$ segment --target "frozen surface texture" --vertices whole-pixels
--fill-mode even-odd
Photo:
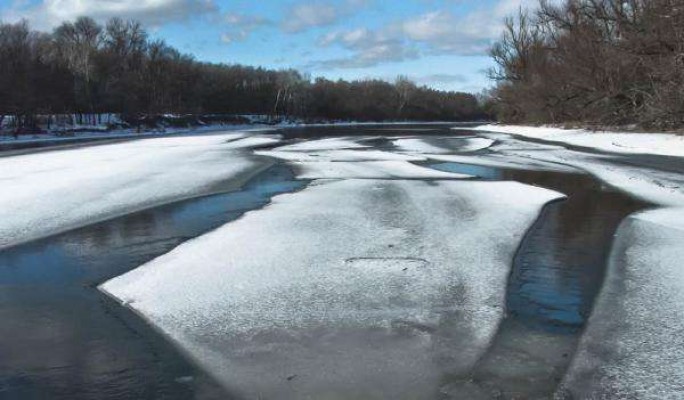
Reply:
[[[231,133],[199,136],[148,139],[115,144],[0,158],[0,179],[5,189],[0,194],[0,248],[38,238],[122,214],[180,199],[202,195],[239,185],[252,174],[269,164],[267,160],[257,158],[240,150],[251,146],[275,142],[278,137],[265,135],[249,136],[244,133]]]
[[[363,162],[296,162],[291,164],[297,173],[298,179],[349,179],[353,178],[360,179],[459,179],[470,178],[473,176],[463,174],[444,172],[420,166],[404,161],[365,161]]]
[[[303,141],[294,144],[278,147],[277,150],[282,151],[320,151],[325,150],[348,149],[352,149],[365,148],[369,146],[359,143],[361,137],[354,138],[338,137],[334,137],[332,138],[327,138]]]
[[[595,399],[684,399],[684,384],[681,377],[684,370],[684,352],[680,337],[684,327],[684,271],[681,261],[684,257],[684,180],[679,162],[655,156],[684,156],[681,136],[666,134],[594,133],[546,128],[487,126],[480,129],[538,138],[614,152],[602,155],[527,142],[502,136],[502,145],[496,148],[502,155],[523,157],[538,161],[565,164],[591,173],[608,184],[654,204],[665,207],[635,214],[622,223],[616,235],[605,281],[570,367],[558,392],[558,398]],[[644,153],[626,156],[617,153]]]
[[[684,269],[681,264],[684,259],[684,210],[671,208],[649,211],[638,214],[624,222],[618,232],[607,279],[570,370],[563,383],[560,395],[575,398],[597,398],[684,399],[684,382],[681,375],[684,370],[684,348],[681,334],[684,329]]]
[[[258,154],[272,157],[287,161],[320,162],[330,162],[345,161],[349,162],[362,161],[425,161],[426,157],[419,155],[400,154],[381,150],[362,150],[345,149],[341,150],[303,151],[284,151],[280,150],[260,151],[255,152]]]
[[[549,127],[512,126],[510,125],[484,125],[473,129],[480,131],[485,131],[512,134],[561,143],[619,153],[638,153],[664,155],[684,157],[684,135],[665,133],[639,133],[593,132],[580,129],[565,129]]]
[[[491,139],[478,137],[427,137],[423,138],[405,138],[392,141],[396,147],[402,150],[410,153],[437,154],[445,154],[457,152],[471,152],[484,149],[489,147],[495,142]]]
[[[174,340],[239,398],[424,398],[426,393],[438,393],[451,375],[468,371],[487,347],[502,317],[505,289],[510,263],[519,242],[545,202],[561,197],[558,193],[513,182],[354,180],[316,182],[302,192],[278,196],[271,205],[191,241],[133,271],[103,284],[100,288],[141,314]]]

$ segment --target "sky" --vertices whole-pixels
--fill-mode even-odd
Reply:
[[[0,20],[11,23],[26,18],[35,30],[50,31],[62,21],[70,21],[84,14],[102,22],[114,16],[139,20],[146,26],[152,38],[164,39],[169,44],[203,61],[260,66],[271,68],[295,68],[314,77],[353,79],[374,78],[393,80],[399,75],[407,76],[420,84],[443,90],[454,90],[476,93],[493,84],[487,79],[486,70],[493,65],[487,54],[488,47],[500,37],[504,18],[522,7],[532,6],[537,0],[266,0],[257,1],[235,0],[0,0]]]

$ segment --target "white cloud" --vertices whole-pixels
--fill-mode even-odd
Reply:
[[[521,7],[535,7],[539,0],[500,0],[492,7],[480,7],[464,15],[460,15],[448,10],[433,10],[402,21],[390,22],[378,30],[370,30],[366,28],[359,28],[346,31],[332,31],[319,38],[319,46],[338,46],[351,52],[351,56],[309,63],[308,68],[354,68],[367,67],[389,62],[398,62],[418,58],[425,54],[483,55],[495,40],[499,38],[503,30],[503,21],[505,17],[514,13]],[[428,78],[435,79],[440,77],[433,76]],[[458,78],[453,76],[448,79]]]
[[[294,33],[302,31],[310,28],[330,25],[338,21],[340,17],[340,11],[332,5],[323,3],[302,3],[294,6],[290,9],[287,16],[283,21],[283,30],[287,32]]]
[[[403,39],[388,31],[372,31],[365,28],[360,28],[355,30],[330,32],[319,39],[319,45],[324,47],[336,45],[352,52],[351,56],[321,61],[310,64],[308,68],[324,68],[328,69],[339,68],[362,68],[388,62],[397,62],[417,58],[419,55],[417,50]]]
[[[88,16],[100,21],[113,17],[133,18],[149,25],[155,26],[170,22],[187,20],[197,16],[215,12],[219,10],[213,0],[43,0],[35,5],[29,5],[18,3],[7,12],[6,17],[13,19],[27,18],[36,29],[48,29],[56,26],[65,21],[73,20],[81,16]]]
[[[228,30],[221,35],[221,41],[225,43],[231,43],[244,40],[255,30],[261,27],[272,25],[272,21],[262,17],[236,13],[229,13],[224,16],[222,22],[228,25]]]
[[[333,25],[337,23],[343,18],[351,16],[370,4],[373,0],[345,0],[341,2],[323,1],[319,0],[317,1],[301,1],[291,6],[284,17],[281,26],[283,31],[287,33],[298,33],[309,29],[323,27]]]

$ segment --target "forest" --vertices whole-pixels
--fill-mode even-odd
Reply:
[[[497,66],[491,71],[491,75],[498,83],[492,91],[490,102],[500,120],[512,123],[540,123],[577,124],[587,126],[635,126],[654,129],[675,129],[684,126],[684,2],[680,0],[567,0],[552,2],[542,0],[539,7],[531,11],[521,11],[518,16],[507,19],[504,36],[490,51]]]
[[[455,121],[485,118],[474,94],[440,91],[417,85],[405,77],[399,77],[392,83],[380,80],[333,81],[320,78],[314,79],[295,70],[276,70],[232,64],[220,64],[201,62],[159,40],[151,40],[145,29],[139,22],[114,18],[102,26],[89,17],[82,17],[72,22],[65,22],[48,34],[33,30],[26,21],[0,24],[0,127],[4,118],[9,115],[18,127],[34,127],[38,116],[71,114],[76,115],[118,114],[129,120],[163,114],[192,115],[217,115],[262,114],[281,119],[294,118],[309,121],[347,120],[368,121],[406,120]]]

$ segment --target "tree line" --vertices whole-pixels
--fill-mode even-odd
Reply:
[[[314,120],[470,120],[484,117],[476,99],[472,94],[440,91],[419,86],[402,76],[392,83],[379,80],[337,81],[314,79],[293,69],[276,70],[246,66],[200,62],[170,46],[162,40],[151,40],[140,22],[113,18],[103,25],[88,17],[82,17],[72,22],[65,22],[48,34],[31,30],[27,21],[0,24],[0,118],[10,114],[18,126],[30,126],[38,115],[117,113],[129,118],[169,113],[180,114],[258,114]]]
[[[684,126],[684,3],[680,0],[567,0],[552,3],[542,0],[539,7],[532,12],[521,11],[517,17],[507,19],[504,36],[490,51],[497,66],[490,74],[499,82],[492,92],[492,104],[500,119],[507,122],[560,123],[575,123],[605,125],[638,125],[644,127],[668,129]]]

